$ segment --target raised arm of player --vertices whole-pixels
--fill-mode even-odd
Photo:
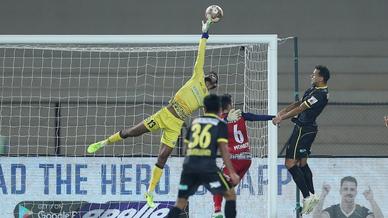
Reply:
[[[314,208],[312,216],[314,218],[330,218],[328,212],[323,210],[323,207],[325,200],[326,197],[330,191],[331,188],[330,185],[326,184],[323,184],[322,193],[321,193],[319,201],[315,208]]]
[[[203,70],[205,58],[206,44],[208,37],[209,37],[208,32],[211,22],[212,21],[208,20],[202,25],[202,36],[199,43],[198,50],[197,58],[194,67],[194,69],[192,78],[199,79],[205,78],[204,77],[204,70]]]
[[[369,201],[370,204],[372,208],[373,216],[372,214],[367,216],[367,218],[384,218],[384,216],[380,208],[377,203],[374,199],[373,190],[372,192],[370,185],[369,187],[363,194],[366,200]]]

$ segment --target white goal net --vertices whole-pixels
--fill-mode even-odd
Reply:
[[[103,44],[93,43],[14,43],[0,42],[0,155],[4,155],[0,171],[0,194],[8,195],[9,202],[0,206],[1,218],[31,213],[33,218],[38,213],[54,214],[66,209],[80,217],[164,217],[165,207],[172,207],[176,197],[184,148],[180,139],[156,192],[155,199],[159,203],[157,209],[148,209],[143,203],[142,197],[150,176],[150,170],[155,162],[159,148],[161,132],[151,133],[135,138],[129,138],[119,143],[105,147],[94,155],[86,154],[87,145],[102,139],[124,128],[133,126],[165,106],[178,89],[191,77],[196,57],[199,37],[181,43],[158,43],[156,38],[151,45],[145,40],[133,45],[130,40],[109,43],[109,37]],[[259,114],[276,114],[277,95],[276,90],[276,37],[259,37],[254,40],[234,42],[233,37],[227,40],[211,36],[207,45],[204,72],[215,71],[219,76],[219,87],[213,92],[218,94],[231,93],[237,108],[244,111]],[[250,205],[247,212],[238,211],[240,218],[245,213],[263,213],[263,217],[269,217],[274,210],[271,204],[271,192],[266,182],[276,177],[276,172],[271,172],[276,161],[276,129],[267,122],[248,122],[249,138],[254,160],[249,177],[239,185],[238,205]],[[201,217],[212,212],[211,196],[199,192],[190,203],[187,213],[192,217]],[[250,203],[252,192],[247,183],[260,183],[260,177],[264,189],[255,189],[253,195],[258,198],[257,202]],[[198,116],[199,112],[192,115]]]

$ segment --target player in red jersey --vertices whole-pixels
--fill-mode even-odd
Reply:
[[[221,98],[222,109],[222,113],[221,117],[227,121],[228,135],[228,148],[230,155],[232,164],[236,172],[240,177],[241,180],[245,174],[248,170],[251,164],[251,155],[246,124],[245,121],[267,121],[271,120],[276,116],[266,115],[259,115],[251,113],[245,113],[238,109],[234,109],[233,106],[231,95],[225,93]],[[222,218],[223,216],[221,212],[222,199],[222,195],[213,195],[214,207],[214,211],[213,218]],[[223,171],[227,179],[229,174],[227,168],[223,167]]]

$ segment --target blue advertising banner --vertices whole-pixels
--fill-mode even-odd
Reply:
[[[170,158],[165,167],[160,182],[156,188],[154,198],[157,203],[158,207],[154,209],[149,208],[145,205],[143,196],[146,191],[151,175],[152,168],[156,162],[155,158],[68,157],[2,157],[0,163],[0,198],[5,200],[0,205],[0,218],[7,218],[16,217],[29,218],[42,217],[46,218],[61,217],[105,217],[110,214],[108,217],[164,217],[169,207],[173,206],[177,195],[183,158]],[[317,158],[310,160],[309,164],[314,174],[314,183],[318,194],[326,190],[330,190],[322,205],[323,209],[336,204],[341,201],[340,182],[343,177],[351,176],[357,179],[358,195],[353,196],[357,203],[371,209],[371,198],[375,201],[384,214],[388,216],[388,199],[385,194],[388,190],[384,176],[388,174],[388,158],[334,158]],[[238,217],[248,218],[254,213],[258,217],[266,217],[267,185],[267,167],[265,159],[254,159],[250,169],[236,188]],[[283,164],[283,160],[279,159],[278,169],[277,206],[279,214],[283,218],[293,218],[295,205],[295,184]],[[190,218],[209,217],[214,209],[211,194],[201,186],[195,195],[190,198],[190,207],[189,212]]]

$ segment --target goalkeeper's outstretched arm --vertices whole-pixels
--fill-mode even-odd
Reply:
[[[197,58],[194,66],[193,77],[194,78],[204,78],[204,72],[203,70],[205,58],[206,44],[208,38],[209,37],[208,32],[208,31],[210,27],[211,21],[210,19],[205,22],[203,22],[202,27],[202,35],[199,44]]]

